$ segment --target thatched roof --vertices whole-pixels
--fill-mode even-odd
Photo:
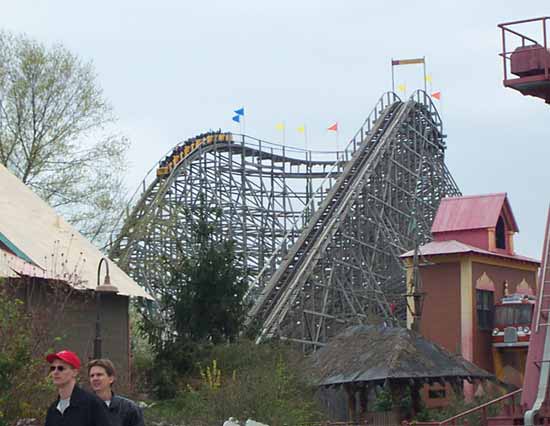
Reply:
[[[349,328],[334,338],[314,355],[314,367],[318,385],[323,386],[363,382],[381,382],[387,380],[410,380],[424,382],[484,379],[494,379],[493,375],[457,355],[453,355],[438,345],[428,341],[412,331],[404,328],[359,325]]]

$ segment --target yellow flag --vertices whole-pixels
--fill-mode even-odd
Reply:
[[[277,123],[275,126],[276,130],[282,131],[286,128],[285,127],[284,123]]]
[[[397,86],[397,90],[400,92],[401,92],[405,93],[406,91],[406,85],[404,84],[400,84]]]
[[[305,133],[305,125],[302,125],[300,126],[296,129],[299,133]]]
[[[428,73],[425,77],[426,82],[431,83],[432,83],[432,76],[429,74]]]

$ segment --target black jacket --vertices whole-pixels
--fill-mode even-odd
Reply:
[[[112,426],[144,426],[144,420],[141,408],[133,401],[117,395],[113,394],[109,408],[110,421]]]
[[[57,408],[59,398],[49,407],[46,418],[45,426],[112,426],[109,420],[109,415],[105,403],[95,395],[87,392],[76,386],[75,386],[71,395],[69,407],[61,414]]]

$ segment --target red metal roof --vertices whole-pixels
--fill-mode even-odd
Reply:
[[[457,231],[491,228],[496,226],[501,211],[510,231],[518,232],[519,230],[508,201],[506,193],[497,193],[496,194],[443,198],[442,199],[432,226],[431,231],[433,233]]]
[[[468,254],[470,253],[502,258],[524,262],[533,263],[539,265],[540,261],[539,260],[517,255],[513,255],[497,252],[493,252],[476,247],[454,240],[448,240],[446,241],[433,241],[419,247],[419,254],[422,256],[430,256],[452,254]],[[399,257],[404,258],[408,258],[414,256],[414,250],[410,250]]]

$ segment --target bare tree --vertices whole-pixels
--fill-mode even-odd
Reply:
[[[85,63],[61,45],[49,47],[24,36],[18,36],[5,32],[0,32],[0,161],[90,238],[99,243],[104,240],[121,208],[124,195],[122,179],[126,164],[125,157],[128,146],[127,140],[119,135],[109,134],[107,130],[115,122],[111,107],[104,97],[91,63]]]

